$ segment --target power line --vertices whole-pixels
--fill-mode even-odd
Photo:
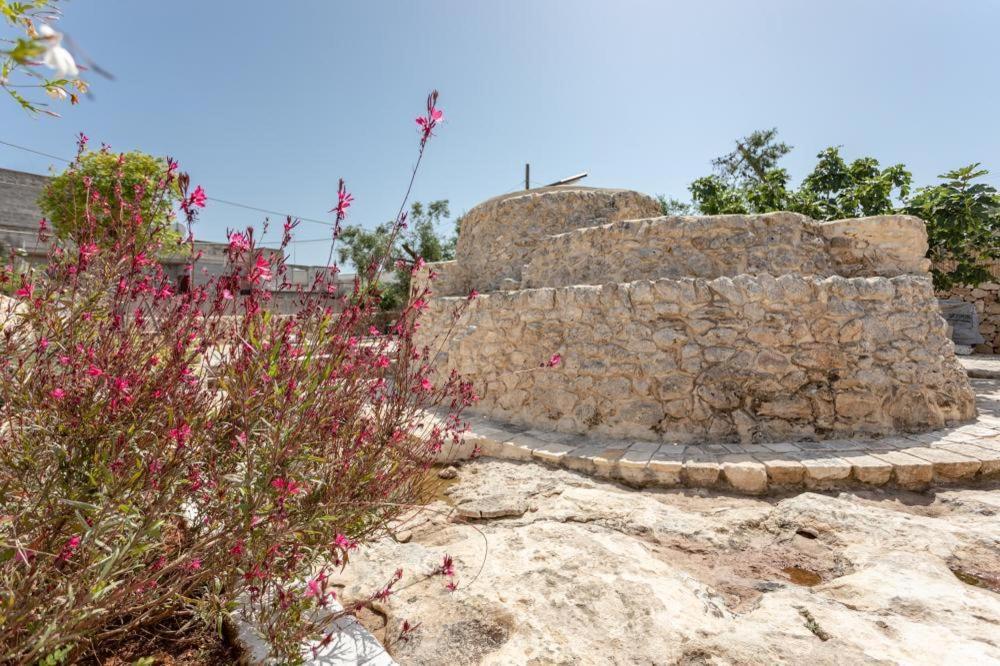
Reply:
[[[208,200],[227,205],[283,217],[291,217],[298,220],[333,227],[333,223],[329,222],[266,209],[214,197],[206,197]],[[23,146],[0,140],[0,144],[23,151],[28,152],[67,163],[73,162],[65,158],[47,153]]]

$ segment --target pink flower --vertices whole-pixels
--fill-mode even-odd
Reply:
[[[468,296],[468,300],[471,301],[475,299],[479,296],[479,292],[475,289],[474,288],[469,292]]]
[[[34,287],[30,282],[22,282],[22,286],[15,292],[15,296],[22,298],[29,299],[33,297]]]
[[[351,550],[357,548],[357,543],[351,540],[343,534],[338,533],[335,537],[333,544],[345,550]]]
[[[68,561],[75,553],[79,547],[82,540],[80,536],[75,535],[68,539],[63,547],[57,559],[63,562]]]
[[[233,252],[249,251],[250,247],[250,242],[245,234],[238,232],[234,232],[229,235],[229,250]]]
[[[202,562],[200,558],[193,558],[185,567],[190,571],[196,571],[202,569]]]
[[[286,480],[279,477],[274,479],[270,484],[278,491],[280,495],[295,495],[302,491],[302,486],[293,480]]]
[[[560,354],[557,353],[552,355],[548,362],[544,363],[543,366],[548,367],[554,367],[560,364],[562,359]]]
[[[94,364],[90,364],[88,369],[87,374],[92,377],[99,377],[104,374],[102,370]]]
[[[204,208],[207,197],[201,185],[195,187],[195,189],[189,198],[190,205],[195,207]]]
[[[344,220],[346,216],[346,211],[350,206],[354,199],[353,195],[346,190],[345,184],[343,179],[340,178],[338,186],[338,202],[334,209],[332,209],[328,212],[336,212],[337,223]]]
[[[375,366],[380,368],[384,368],[390,366],[390,359],[384,355],[380,355],[375,362]]]
[[[45,351],[49,345],[49,342],[47,338],[41,337],[38,343],[38,347],[40,351]]]
[[[272,279],[273,275],[272,274],[270,265],[267,259],[262,255],[258,255],[255,266],[249,275],[249,278],[252,283],[257,284]]]
[[[228,289],[223,289],[221,295],[224,300],[233,300],[233,296],[232,292]]]
[[[183,423],[177,427],[173,428],[169,431],[169,436],[176,441],[178,447],[183,447],[188,440],[191,434],[191,428],[187,423]]]
[[[61,388],[56,388],[51,391],[50,395],[56,399],[61,399],[65,397],[65,391]]]
[[[415,121],[420,128],[421,138],[421,147],[426,144],[427,140],[431,137],[434,129],[439,123],[443,121],[443,112],[435,107],[439,93],[435,90],[428,96],[427,103],[427,110],[426,115],[417,117]]]
[[[80,246],[79,250],[80,256],[83,261],[88,261],[98,254],[98,246],[94,243],[85,243]]]
[[[228,550],[229,554],[236,556],[241,556],[245,550],[245,546],[243,540],[239,540],[233,547]]]
[[[421,380],[420,385],[421,388],[426,391],[430,391],[433,389],[433,385],[428,378],[425,377]]]
[[[449,576],[449,577],[454,575],[454,563],[453,559],[450,555],[444,554],[442,564],[439,568],[439,573],[444,576]]]

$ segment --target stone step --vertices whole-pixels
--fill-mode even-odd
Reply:
[[[891,486],[912,490],[957,483],[966,484],[1000,478],[1000,422],[985,420],[917,435],[867,440],[837,440],[814,442],[785,442],[747,445],[735,444],[677,444],[592,437],[547,431],[532,430],[475,417],[463,443],[442,452],[440,463],[482,456],[559,466],[591,476],[618,481],[634,487],[699,487],[725,489],[745,494],[760,494],[798,489],[822,489],[857,486],[879,487]]]

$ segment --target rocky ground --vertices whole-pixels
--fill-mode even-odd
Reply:
[[[1000,486],[939,490],[921,494],[898,491],[857,491],[828,494],[803,493],[781,498],[746,498],[696,490],[640,491],[533,463],[481,460],[464,464],[429,508],[390,537],[355,555],[345,573],[344,598],[382,586],[397,567],[404,567],[403,588],[364,620],[402,664],[515,664],[1000,663]],[[418,575],[438,567],[444,553],[455,557],[457,590],[449,592],[442,577],[420,581]],[[403,619],[421,624],[406,642],[397,639]]]
[[[960,487],[941,486],[923,493],[873,489],[752,498],[698,489],[638,490],[538,463],[479,459],[445,471],[435,499],[386,538],[355,554],[343,575],[342,597],[349,601],[383,586],[398,566],[406,571],[398,592],[360,617],[402,664],[887,664],[1000,663],[1000,483]],[[980,415],[1000,417],[1000,381],[993,379],[973,379]],[[455,559],[456,578],[424,577],[439,567],[446,553]],[[406,641],[398,639],[403,620],[419,625]],[[454,592],[445,587],[451,579],[459,585]]]

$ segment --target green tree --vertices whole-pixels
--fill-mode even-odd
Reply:
[[[351,262],[363,281],[368,281],[376,274],[382,275],[376,287],[381,290],[381,306],[383,310],[395,310],[404,306],[409,298],[411,266],[419,257],[428,262],[446,261],[454,258],[456,237],[444,234],[438,229],[450,218],[449,200],[436,200],[425,205],[420,202],[413,202],[409,213],[407,231],[394,238],[390,238],[391,224],[382,224],[371,230],[356,226],[345,227],[340,237],[341,245],[338,249],[338,256],[341,262]],[[373,264],[380,259],[384,262],[381,266]]]
[[[801,208],[814,218],[828,220],[887,214],[896,210],[909,195],[913,176],[901,163],[881,169],[878,161],[871,157],[862,157],[848,164],[841,156],[838,147],[829,147],[817,155],[818,161],[812,172],[804,179],[798,195]]]
[[[957,284],[974,285],[991,278],[989,267],[1000,255],[1000,199],[995,188],[974,181],[988,173],[975,164],[941,175],[945,183],[919,189],[911,198],[912,174],[900,163],[883,168],[874,157],[862,157],[848,162],[841,156],[839,147],[830,147],[818,153],[816,165],[797,189],[790,186],[790,175],[777,163],[792,147],[777,140],[777,129],[757,131],[736,141],[736,150],[713,161],[716,173],[696,179],[689,187],[694,207],[702,214],[756,214],[784,210],[802,213],[821,220],[852,218],[902,212],[918,216],[927,223],[929,256],[935,263],[933,270],[935,287],[944,289]],[[661,197],[661,204],[665,212],[671,204]]]
[[[772,128],[767,130],[756,130],[749,135],[736,140],[736,148],[732,152],[711,161],[721,178],[734,185],[742,185],[750,181],[764,182],[768,172],[775,168],[779,159],[791,151],[793,146],[777,141],[778,128]]]
[[[160,242],[168,251],[181,236],[173,225],[175,207],[181,197],[178,187],[160,188],[156,184],[167,175],[167,161],[138,151],[120,154],[98,151],[83,153],[63,172],[52,179],[39,198],[38,204],[58,236],[79,242],[83,238],[101,245],[108,245],[133,237],[138,248],[145,248]],[[114,194],[119,187],[122,193],[120,197]]]
[[[1000,196],[995,188],[982,182],[972,182],[990,173],[977,163],[939,175],[945,182],[919,189],[905,207],[905,212],[926,220],[930,250],[929,255],[934,262],[933,275],[936,288],[943,289],[959,284],[972,286],[991,279],[990,264],[1000,258]]]

